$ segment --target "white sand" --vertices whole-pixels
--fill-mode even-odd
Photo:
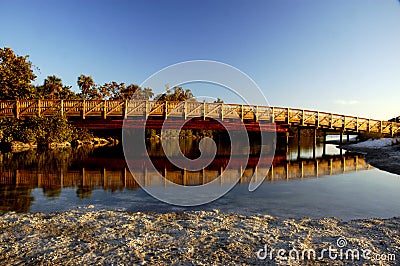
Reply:
[[[346,145],[350,148],[370,148],[379,149],[379,148],[391,146],[397,143],[400,143],[400,138],[383,138],[381,139],[370,139],[366,141],[357,143],[356,144],[352,144]]]
[[[269,216],[247,216],[220,213],[216,211],[210,212],[169,213],[165,214],[137,213],[130,214],[125,212],[77,210],[67,212],[47,214],[35,213],[22,214],[8,213],[0,216],[0,264],[81,265],[130,265],[134,264],[165,265],[177,264],[182,265],[247,265],[251,264],[294,265],[379,265],[396,265],[398,261],[386,260],[374,260],[372,256],[386,254],[400,259],[400,218],[385,219],[369,219],[343,222],[334,218],[328,218],[317,220],[308,218],[300,219],[282,219]],[[291,260],[289,264],[286,260],[281,260],[273,253],[272,259],[258,260],[256,252],[266,245],[270,248],[302,251],[306,249],[313,249],[318,252],[329,247],[337,248],[337,239],[343,236],[347,242],[344,249],[369,249],[372,253],[370,258],[357,260],[331,260],[326,253],[322,259],[303,261]]]

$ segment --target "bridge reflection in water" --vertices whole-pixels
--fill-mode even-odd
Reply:
[[[281,157],[277,156],[274,160],[272,167],[268,171],[268,167],[258,166],[250,160],[248,166],[238,166],[234,169],[214,168],[197,171],[178,170],[163,161],[156,163],[159,165],[165,164],[164,168],[157,167],[157,172],[146,167],[143,167],[143,171],[134,173],[136,178],[141,180],[147,186],[167,187],[167,182],[158,174],[161,174],[171,181],[177,184],[191,186],[204,184],[213,180],[223,173],[220,181],[220,185],[235,183],[239,176],[239,183],[246,183],[250,182],[252,175],[256,172],[256,177],[261,179],[266,175],[265,182],[269,182],[307,178],[312,178],[340,174],[354,171],[358,171],[371,169],[371,166],[366,163],[363,157],[353,154],[347,154],[343,156],[337,155],[333,155],[311,160],[306,159],[302,159],[294,161],[288,161]],[[87,189],[93,189],[100,188],[113,191],[126,189],[134,189],[139,188],[138,183],[127,167],[117,168],[109,168],[95,169],[91,168],[69,169],[60,170],[59,172],[49,172],[38,170],[27,170],[21,169],[4,171],[0,173],[0,185],[9,185],[31,189],[36,188],[54,189],[83,187]],[[116,165],[115,162],[111,162],[107,165]]]

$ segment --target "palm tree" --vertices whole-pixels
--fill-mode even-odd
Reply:
[[[144,88],[143,91],[145,99],[148,100],[154,96],[154,94],[151,88]]]
[[[185,93],[184,91],[184,96],[185,100],[192,100],[190,99],[194,98],[194,96],[191,90],[190,89],[186,89]]]
[[[63,87],[62,80],[54,75],[50,76],[48,76],[44,81],[44,90],[46,94],[50,95],[50,99],[54,99],[56,94],[58,94],[62,91]]]
[[[94,81],[92,77],[90,76],[86,76],[82,74],[78,78],[77,83],[81,90],[82,95],[83,99],[86,99],[90,93],[90,89],[94,86]]]

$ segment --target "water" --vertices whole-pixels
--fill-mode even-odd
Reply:
[[[367,164],[362,156],[342,152],[333,145],[318,145],[314,151],[311,140],[304,139],[299,147],[293,140],[287,148],[279,143],[273,165],[261,186],[254,192],[248,192],[248,183],[255,170],[259,174],[258,178],[262,178],[265,170],[262,165],[255,168],[256,163],[250,159],[247,165],[236,165],[231,169],[220,169],[227,157],[224,145],[218,144],[219,150],[213,164],[202,171],[190,172],[174,168],[162,155],[160,143],[151,143],[149,147],[157,172],[166,175],[169,180],[179,184],[196,185],[209,182],[218,176],[221,171],[225,171],[220,185],[232,184],[242,172],[242,177],[237,185],[223,197],[213,202],[200,206],[187,208],[165,204],[150,196],[141,188],[128,170],[120,147],[108,148],[100,148],[95,150],[53,151],[42,153],[31,151],[18,154],[1,154],[0,190],[0,211],[5,212],[9,211],[26,212],[42,212],[65,211],[81,206],[94,205],[94,209],[102,209],[136,211],[155,211],[159,212],[218,209],[225,212],[238,213],[247,215],[266,214],[283,217],[311,217],[315,218],[328,217],[335,217],[347,220],[358,218],[374,217],[387,218],[400,215],[400,176],[375,169]],[[144,164],[141,177],[146,185],[165,190],[171,189]],[[183,153],[189,157],[197,152],[198,140],[186,140],[181,146]]]

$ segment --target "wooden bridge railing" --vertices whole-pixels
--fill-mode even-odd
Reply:
[[[399,133],[400,123],[356,117],[310,110],[236,104],[197,102],[174,102],[140,101],[100,100],[21,100],[19,101],[0,101],[0,117],[14,116],[18,118],[22,117],[38,115],[53,115],[57,113],[67,117],[80,117],[84,119],[88,117],[101,117],[105,119],[108,117],[118,117],[122,118],[135,117],[162,117],[167,118],[171,117],[188,118],[194,117],[228,119],[241,119],[247,121],[266,121],[289,125],[306,126],[310,126],[318,128],[324,128],[346,132],[368,132],[381,133],[387,135],[393,135]]]

